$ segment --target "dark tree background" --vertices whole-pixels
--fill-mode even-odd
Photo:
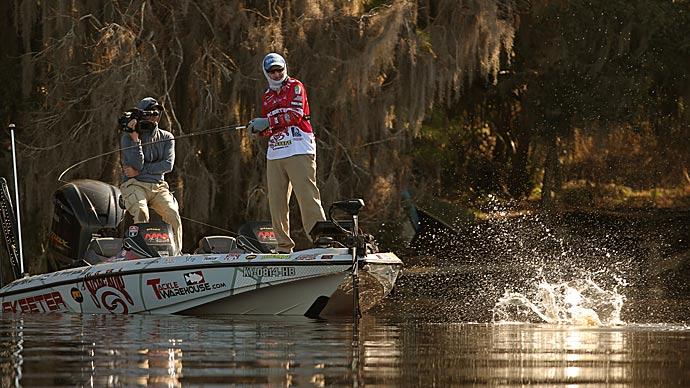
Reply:
[[[84,0],[67,2],[1,1],[3,52],[0,64],[2,125],[17,122],[23,214],[32,231],[25,244],[36,255],[50,223],[50,194],[62,184],[56,179],[67,167],[86,158],[114,150],[118,143],[117,116],[144,96],[155,96],[167,106],[164,122],[176,136],[247,122],[258,113],[260,96],[267,85],[259,67],[264,54],[274,50],[287,56],[289,73],[303,81],[308,89],[318,141],[318,181],[326,206],[340,197],[365,197],[368,221],[384,220],[400,214],[400,192],[410,190],[416,198],[441,198],[468,206],[489,194],[510,200],[535,199],[548,208],[556,204],[605,205],[612,192],[658,193],[645,198],[644,206],[680,205],[690,193],[690,110],[690,3],[684,0],[628,1],[427,0],[375,1],[147,1]],[[240,131],[179,139],[175,171],[168,176],[185,217],[226,228],[235,228],[245,219],[268,218],[265,184],[265,145]],[[92,178],[118,185],[120,168],[117,153],[85,163],[67,173],[65,179]],[[185,221],[185,246],[191,246],[206,227]],[[11,175],[7,143],[3,137],[1,175]]]

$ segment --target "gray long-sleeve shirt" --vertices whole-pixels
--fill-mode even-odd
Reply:
[[[141,173],[133,178],[143,182],[156,183],[160,183],[164,181],[164,174],[172,171],[174,164],[175,155],[174,146],[174,136],[169,132],[156,127],[153,131],[140,131],[138,142],[133,141],[128,133],[123,133],[121,140],[121,160],[123,166],[131,166]],[[161,142],[142,146],[142,144],[149,143],[156,141]],[[123,182],[131,178],[129,178],[123,175]],[[167,141],[161,141],[159,140],[170,139]]]

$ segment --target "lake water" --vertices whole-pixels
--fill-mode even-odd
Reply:
[[[172,316],[56,315],[35,315],[0,319],[0,370],[2,386],[134,386],[151,384],[158,386],[225,386],[231,384],[250,386],[437,386],[442,387],[471,384],[508,385],[536,385],[687,386],[690,380],[690,329],[681,325],[626,325],[618,327],[580,327],[539,324],[485,324],[409,321],[367,316],[354,328],[352,322],[325,322],[302,319],[233,318],[227,317],[203,318]]]
[[[8,315],[0,316],[0,386],[330,386],[397,386],[443,387],[464,385],[537,386],[690,386],[690,310],[689,295],[690,225],[685,218],[672,218],[629,225],[607,221],[593,226],[581,218],[555,222],[531,218],[492,222],[467,230],[465,235],[448,249],[456,255],[407,257],[404,273],[389,298],[357,322],[267,317],[211,317],[48,314]]]

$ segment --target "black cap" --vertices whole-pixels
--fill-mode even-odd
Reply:
[[[151,97],[146,97],[143,99],[138,103],[137,102],[136,108],[143,110],[154,110],[152,109],[162,110],[164,109],[162,105],[157,102],[157,100]]]

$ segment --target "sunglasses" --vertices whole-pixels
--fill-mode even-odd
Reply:
[[[156,117],[160,115],[160,112],[156,110],[151,110],[147,111],[143,111],[142,113],[142,117],[144,118],[151,117]]]

